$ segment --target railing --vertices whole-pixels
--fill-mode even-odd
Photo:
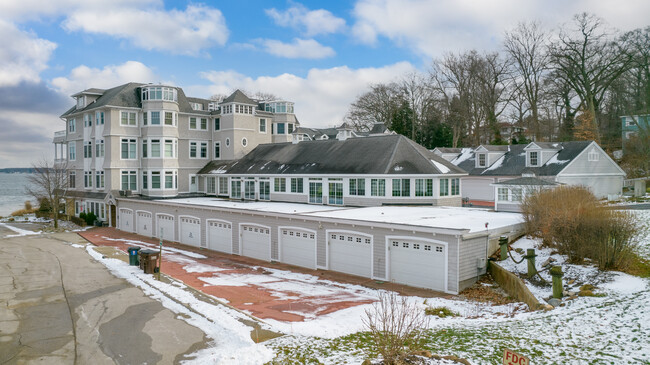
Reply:
[[[64,137],[66,134],[66,130],[60,130],[62,131],[58,131],[54,132],[54,137]]]

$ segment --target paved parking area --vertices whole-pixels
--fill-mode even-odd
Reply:
[[[330,313],[339,310],[374,301],[376,297],[375,289],[384,289],[396,291],[402,294],[424,297],[451,297],[451,295],[389,283],[323,270],[312,270],[279,263],[262,261],[246,257],[231,255],[165,241],[163,255],[162,272],[173,277],[198,290],[226,301],[229,305],[263,319],[273,319],[283,321],[301,321]],[[91,229],[79,234],[95,245],[116,247],[125,252],[130,246],[158,249],[158,240],[120,231],[114,228],[105,227]]]

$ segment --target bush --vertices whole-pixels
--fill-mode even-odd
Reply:
[[[409,303],[404,297],[400,297],[395,293],[380,292],[378,302],[374,303],[373,307],[365,312],[366,316],[361,320],[372,336],[370,342],[372,350],[381,355],[384,364],[401,364],[414,352],[422,350],[422,341],[423,333],[427,326],[428,322],[420,309],[413,303]]]
[[[593,259],[601,269],[623,269],[631,262],[635,249],[634,237],[638,230],[634,217],[630,213],[608,209],[605,205],[598,201],[594,195],[586,188],[573,186],[562,186],[555,189],[540,191],[527,197],[522,203],[522,210],[528,234],[542,238],[544,245],[557,249],[560,254],[567,255],[571,263],[582,263],[585,258]]]
[[[24,209],[28,211],[32,211],[33,209],[31,202],[32,201],[25,201],[24,204]]]
[[[433,315],[437,316],[441,318],[451,317],[455,317],[460,316],[447,307],[442,306],[444,307],[429,307],[425,309],[425,314],[429,315]]]
[[[94,225],[94,223],[97,219],[96,215],[92,212],[88,212],[90,213],[86,213],[84,217],[81,217],[81,213],[79,217],[84,219],[87,225]]]
[[[82,227],[86,225],[86,221],[80,217],[72,216],[70,216],[70,221],[74,223],[79,226],[83,226]]]

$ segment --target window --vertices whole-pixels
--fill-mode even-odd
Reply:
[[[143,125],[147,125],[148,123],[148,114],[147,112],[143,112]]]
[[[228,195],[228,178],[226,177],[219,177],[218,180],[218,191],[219,195]]]
[[[75,215],[78,215],[80,212],[80,205],[78,201],[75,201]]]
[[[626,126],[633,126],[637,125],[636,121],[635,121],[634,117],[624,117],[626,121]]]
[[[286,192],[286,179],[284,178],[274,178],[274,192]]]
[[[203,110],[203,104],[200,103],[190,102],[190,105],[193,110]]]
[[[152,171],[151,174],[151,188],[154,189],[160,189],[161,187],[161,176],[160,171]]]
[[[255,181],[253,180],[246,180],[244,183],[244,199],[251,200],[255,200]]]
[[[159,139],[152,139],[151,142],[151,156],[149,157],[156,158],[160,158],[161,156],[161,143]]]
[[[226,147],[229,147],[230,145],[230,139],[228,138],[226,138],[225,143]]]
[[[190,117],[189,122],[189,129],[197,129],[197,118],[195,117]]]
[[[260,180],[259,183],[259,199],[262,200],[270,200],[270,181],[266,180]]]
[[[145,171],[143,171],[142,174],[142,189],[148,189],[148,173]]]
[[[120,125],[131,126],[136,126],[137,124],[136,112],[121,111]]]
[[[440,196],[448,196],[449,194],[449,179],[440,179]]]
[[[85,107],[85,96],[79,96],[77,99],[77,109],[81,109]]]
[[[215,142],[214,147],[214,159],[220,159],[220,142]]]
[[[137,156],[136,151],[136,139],[122,139],[121,142],[121,158],[124,159],[136,159]]]
[[[371,179],[371,196],[385,196],[385,179]]]
[[[160,125],[160,112],[158,111],[152,111],[151,114],[151,125]]]
[[[247,140],[246,138],[242,138],[242,139],[241,143],[243,147],[246,147],[247,145]]]
[[[201,118],[200,121],[200,129],[203,130],[207,130],[207,120],[208,122],[207,118]]]
[[[419,197],[426,196],[433,196],[433,179],[416,179],[415,182],[415,196]]]
[[[137,171],[122,171],[121,174],[121,186],[122,190],[133,190],[133,191],[137,190]]]
[[[164,157],[167,158],[171,158],[175,157],[175,151],[176,149],[174,148],[176,140],[165,140],[164,143]]]
[[[215,131],[219,131],[220,129],[220,118],[215,118],[214,121],[214,129]]]
[[[69,133],[75,133],[76,129],[76,120],[73,118],[68,121],[68,129]]]
[[[92,158],[92,142],[90,141],[84,141],[83,148],[84,159],[85,158]]]
[[[599,161],[599,153],[594,149],[592,149],[588,154],[588,161],[596,162]]]
[[[92,172],[90,171],[84,171],[84,188],[92,188]]]
[[[498,200],[501,201],[508,201],[508,196],[509,196],[508,192],[508,188],[499,187],[498,190]]]
[[[532,166],[538,166],[538,152],[534,151],[530,152],[529,153],[529,165]]]
[[[73,189],[76,188],[76,172],[74,171],[69,171],[68,180],[68,187]]]
[[[174,183],[174,172],[172,171],[166,171],[165,174],[165,189],[173,189],[175,188]]]
[[[96,157],[104,157],[105,155],[105,144],[103,139],[101,140],[96,141]]]
[[[231,182],[231,197],[234,198],[241,198],[241,180],[239,180],[235,178],[233,178],[233,180]]]
[[[216,178],[214,177],[207,177],[206,182],[206,193],[209,194],[215,194],[216,192]]]
[[[164,112],[165,119],[164,122],[165,125],[173,126],[174,124],[174,113],[170,112]]]
[[[329,197],[329,204],[336,205],[343,205],[343,184],[342,179],[328,179]]]
[[[147,140],[143,140],[142,143],[142,158],[148,158],[148,142]]]
[[[322,204],[323,200],[322,191],[322,182],[314,179],[310,179],[309,182],[309,203],[311,203]]]
[[[275,134],[285,134],[285,124],[283,123],[277,123],[276,126],[277,133]]]
[[[92,127],[92,115],[90,114],[84,114],[84,127]]]
[[[392,179],[392,196],[397,197],[402,196],[406,196],[406,197],[410,196],[410,179]]]
[[[511,200],[516,202],[520,202],[522,199],[522,192],[520,188],[511,188],[510,190],[511,196]]]
[[[364,196],[365,196],[365,179],[362,178],[358,179],[354,179],[354,178],[349,180],[349,195]]]
[[[190,148],[189,157],[192,158],[197,158],[197,142],[190,142]]]
[[[266,133],[266,119],[260,119],[259,122],[259,132],[262,133]]]
[[[293,132],[294,128],[294,124],[292,123],[288,123],[288,129],[287,127],[288,131],[287,130],[288,134],[291,134]]]
[[[294,193],[303,193],[303,178],[291,178],[291,192]]]
[[[200,157],[203,158],[207,158],[207,142],[201,142],[200,145]]]
[[[73,161],[76,160],[76,146],[73,141],[72,143],[74,143],[68,146],[69,152],[69,160]]]
[[[142,101],[151,100],[159,100],[172,101],[177,102],[177,91],[175,88],[165,87],[146,87],[142,89]]]
[[[452,178],[451,181],[451,194],[452,196],[456,196],[460,195],[460,179],[458,178]]]
[[[96,178],[96,182],[95,184],[96,188],[101,189],[103,189],[105,186],[105,177],[104,171],[97,171],[95,176]]]
[[[485,153],[478,153],[477,156],[478,167],[486,167],[487,159],[487,157]]]
[[[220,108],[222,108],[222,114],[231,114],[233,109],[232,110],[232,105],[224,105]]]

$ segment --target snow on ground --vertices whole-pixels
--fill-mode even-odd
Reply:
[[[131,245],[137,247],[159,250],[159,245],[141,241],[116,238],[103,237],[102,238],[108,241],[115,241],[120,242]],[[196,258],[203,259],[207,258],[206,256],[190,251],[170,247],[163,245],[162,251],[166,253],[178,253],[192,258]],[[190,262],[195,262],[193,261],[187,261]]]
[[[41,233],[40,231],[36,232],[35,231],[25,230],[8,224],[2,223],[0,223],[0,227],[3,227],[13,231],[17,233],[18,234],[11,235],[7,235],[4,237],[9,238],[22,236],[33,235],[37,235]]]

